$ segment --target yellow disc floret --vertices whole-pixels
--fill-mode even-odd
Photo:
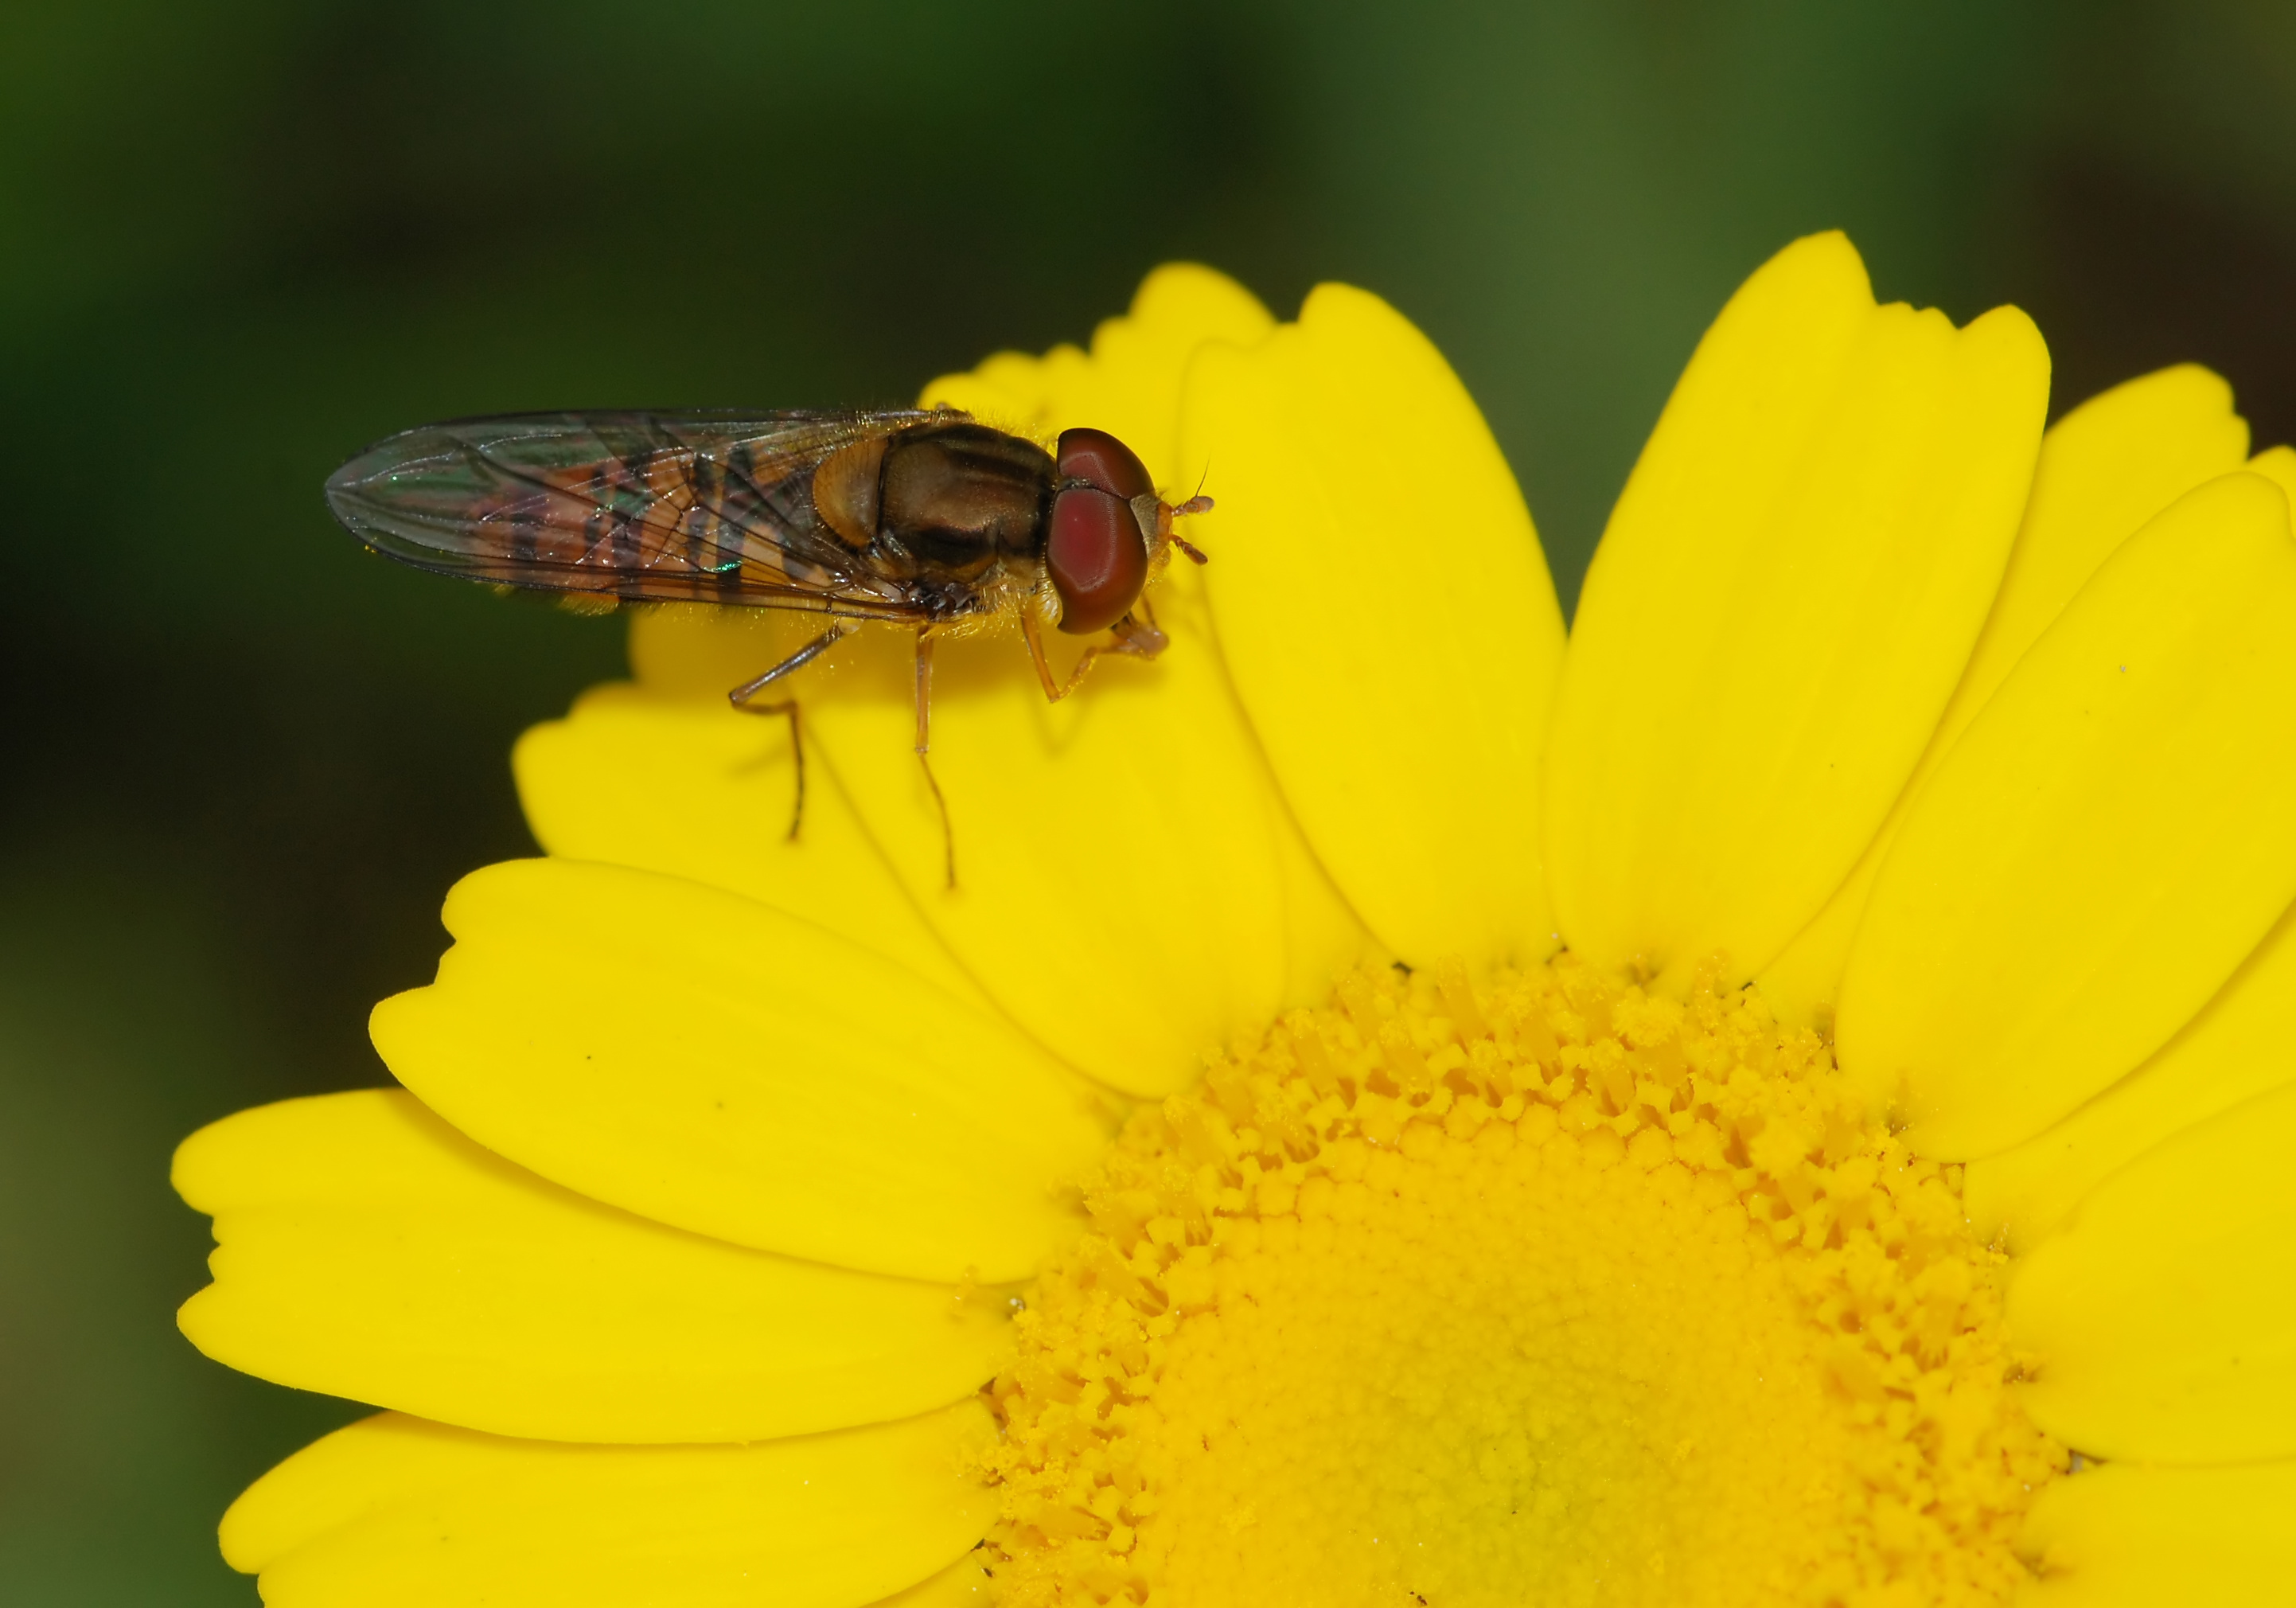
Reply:
[[[1093,1230],[1046,1273],[1021,1320],[1021,1358],[993,1390],[1007,1432],[997,1459],[1004,1510],[990,1544],[1008,1603],[1223,1604],[1876,1604],[2004,1601],[2025,1571],[2010,1548],[2020,1514],[2065,1457],[2017,1409],[1998,1325],[2000,1258],[1965,1230],[1957,1169],[1914,1158],[1844,1093],[1817,1038],[1778,1030],[1755,997],[1698,987],[1685,1004],[1617,985],[1566,958],[1478,991],[1461,972],[1352,975],[1332,1009],[1297,1013],[1262,1041],[1214,1060],[1198,1088],[1136,1114],[1086,1190]]]

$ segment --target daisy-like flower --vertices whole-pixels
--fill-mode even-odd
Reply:
[[[518,781],[545,857],[483,869],[452,891],[439,980],[377,1008],[373,1036],[401,1085],[249,1111],[187,1140],[175,1177],[221,1242],[184,1330],[234,1367],[388,1408],[293,1456],[230,1509],[222,1544],[274,1606],[1225,1604],[2257,1604],[2296,1574],[2296,635],[2295,454],[2254,456],[2222,381],[2187,366],[2122,385],[2045,428],[2048,359],[2029,320],[1879,307],[1843,238],[1793,244],[1740,290],[1697,349],[1613,513],[1568,641],[1528,513],[1473,405],[1432,346],[1375,297],[1326,285],[1285,325],[1208,270],[1163,268],[1085,350],[997,357],[925,393],[1029,435],[1106,428],[1183,495],[1208,465],[1218,508],[1191,530],[1214,561],[1158,585],[1162,659],[1102,663],[1078,697],[1047,707],[1014,640],[986,636],[943,649],[933,734],[963,879],[945,888],[941,820],[909,754],[906,642],[859,639],[801,686],[816,784],[792,843],[786,729],[728,713],[723,693],[781,655],[787,620],[665,610],[636,623],[634,683],[599,689],[518,747]]]

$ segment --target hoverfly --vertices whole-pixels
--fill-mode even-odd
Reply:
[[[1209,510],[1210,498],[1166,503],[1136,455],[1107,431],[1079,428],[1062,431],[1053,451],[950,409],[871,412],[619,411],[501,415],[423,426],[388,438],[345,463],[325,487],[335,517],[373,551],[434,572],[615,602],[681,601],[791,610],[826,617],[824,630],[726,695],[735,710],[789,718],[797,772],[793,839],[803,819],[804,753],[797,701],[760,696],[871,620],[914,629],[915,751],[941,816],[954,886],[954,833],[929,759],[931,680],[935,635],[969,622],[1016,614],[1046,697],[1062,699],[1101,655],[1156,656],[1167,645],[1143,595],[1175,547],[1200,564],[1206,556],[1173,530],[1175,519]],[[1062,681],[1046,660],[1040,623],[1048,615],[1064,634],[1106,634]]]

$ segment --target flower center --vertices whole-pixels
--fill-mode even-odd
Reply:
[[[1021,1320],[1021,1356],[992,1391],[1005,1426],[994,1571],[1007,1603],[1228,1604],[1729,1604],[2005,1600],[2025,1571],[2010,1547],[2030,1494],[2066,1461],[2015,1406],[1998,1322],[2000,1258],[1968,1235],[1955,1169],[1913,1156],[1846,1096],[1817,1038],[1778,1030],[1755,997],[1699,987],[1685,1004],[1616,985],[1567,958],[1477,991],[1461,972],[1350,976],[1332,1009],[1296,1013],[1257,1046],[1216,1059],[1197,1089],[1136,1113],[1087,1186],[1092,1230],[1046,1271]]]

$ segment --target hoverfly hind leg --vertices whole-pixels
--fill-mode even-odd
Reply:
[[[766,716],[784,715],[789,719],[796,796],[787,841],[797,841],[801,826],[806,796],[806,767],[801,720],[798,701],[792,698],[761,703],[753,701],[758,693],[823,655],[838,642],[858,628],[855,621],[839,619],[826,630],[759,676],[728,692],[729,703],[738,711]]]
[[[807,780],[800,710],[798,700],[791,698],[764,703],[750,702],[735,703],[734,708],[741,712],[767,716],[785,715],[789,722],[794,771],[794,801],[786,841],[795,842],[799,840],[804,812]]]
[[[859,628],[857,621],[839,618],[830,628],[756,677],[727,692],[729,701],[738,708],[745,708],[755,696],[769,685],[819,658],[836,644]]]

